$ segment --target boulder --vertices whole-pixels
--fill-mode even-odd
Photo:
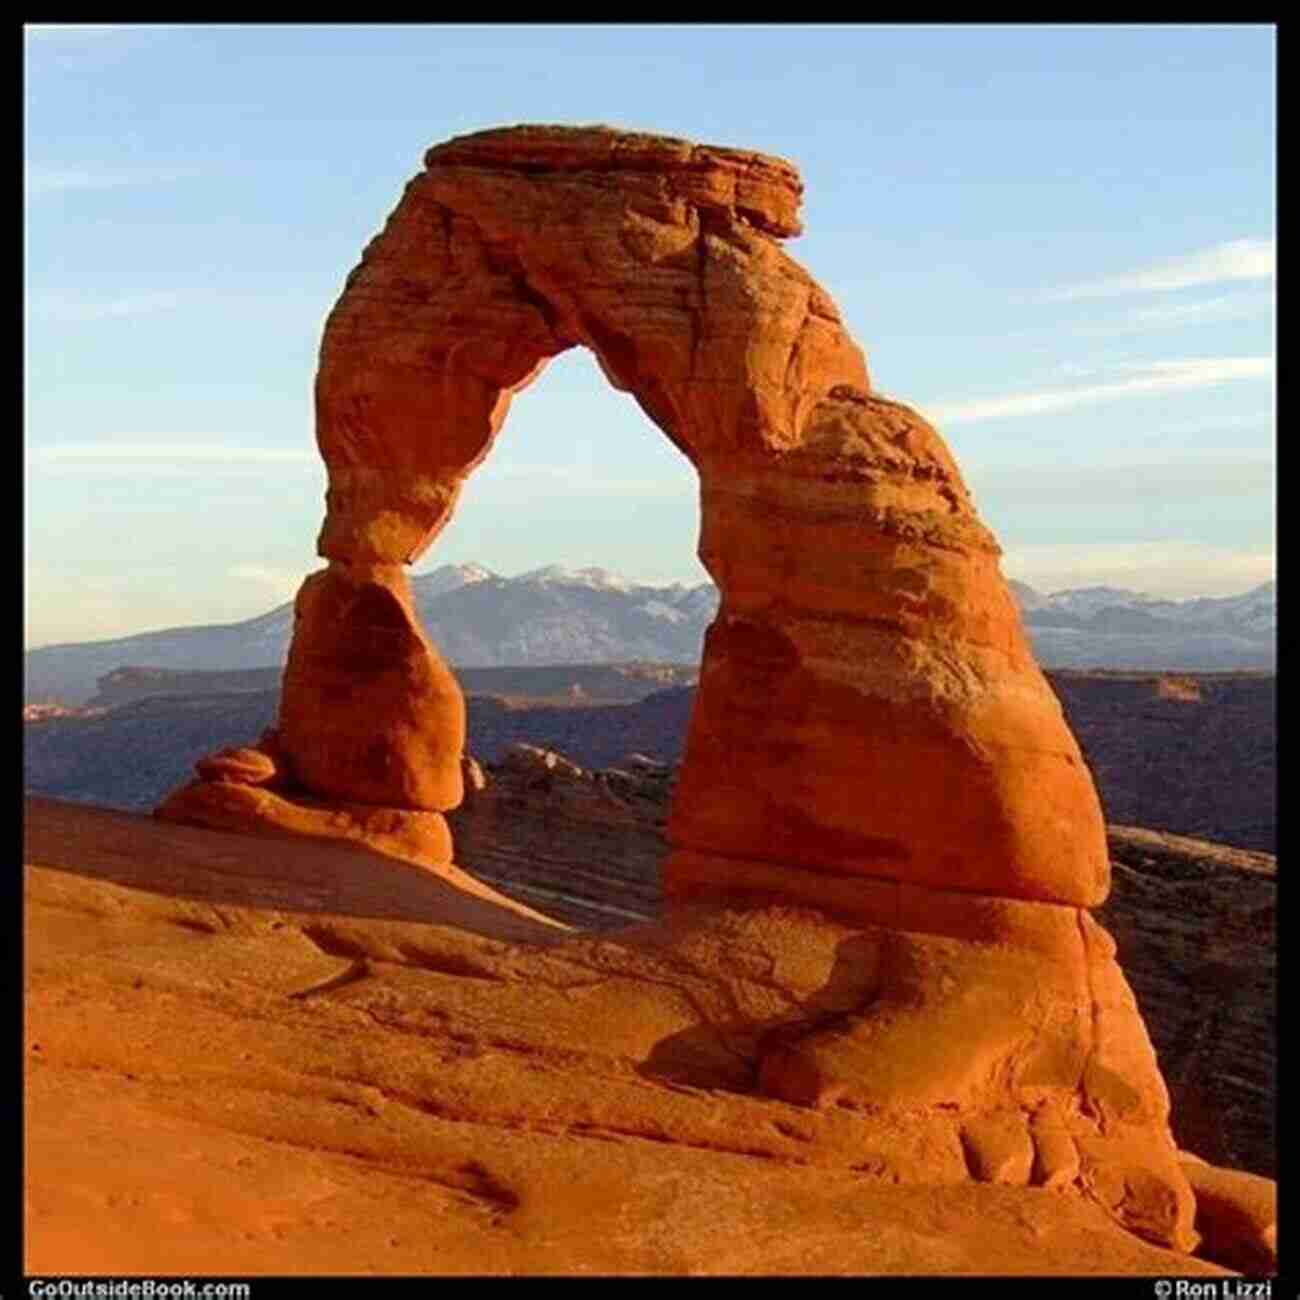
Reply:
[[[1035,1160],[1035,1146],[1021,1115],[1011,1112],[995,1112],[968,1120],[962,1127],[961,1138],[972,1174],[978,1181],[1022,1186],[1028,1184]]]
[[[466,753],[461,760],[464,795],[465,800],[469,800],[486,789],[488,784],[488,779],[481,764],[471,755]]]
[[[433,812],[338,801],[323,803],[248,784],[201,778],[173,792],[154,814],[164,820],[248,833],[301,836],[354,841],[386,856],[435,867],[451,864],[452,856],[451,835],[444,815]]]
[[[511,744],[503,756],[501,766],[509,771],[540,776],[551,776],[574,780],[582,779],[584,770],[557,752],[522,742]]]
[[[250,785],[262,785],[272,783],[278,775],[277,765],[271,754],[260,748],[249,746],[229,747],[199,760],[194,767],[201,778],[211,781]]]

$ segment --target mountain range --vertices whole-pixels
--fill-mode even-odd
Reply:
[[[447,565],[412,578],[415,607],[431,639],[453,666],[481,667],[650,662],[697,663],[704,633],[716,611],[719,596],[713,584],[646,585],[596,567],[572,570],[554,564],[508,579],[478,564]],[[1276,668],[1276,583],[1270,580],[1238,596],[1171,601],[1120,588],[1088,587],[1045,594],[1014,580],[1010,585],[1019,603],[1039,661],[1046,667],[1213,671]],[[81,704],[95,695],[98,678],[124,666],[220,671],[281,666],[292,634],[292,602],[237,623],[172,628],[108,640],[45,646],[24,655],[25,699]]]

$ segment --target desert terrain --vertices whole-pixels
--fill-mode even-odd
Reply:
[[[811,923],[792,948],[781,916],[735,916],[667,932],[636,926],[611,937],[562,931],[514,906],[460,891],[431,872],[343,845],[259,839],[35,799],[27,803],[27,1265],[31,1274],[770,1274],[1219,1274],[1215,1265],[1144,1244],[1094,1205],[1064,1191],[977,1183],[950,1166],[940,1184],[911,1182],[917,1169],[945,1162],[904,1133],[873,1133],[852,1110],[811,1110],[745,1094],[745,1044],[726,1041],[726,1002],[770,1010],[831,974],[837,933]],[[718,1030],[702,1035],[697,1005],[721,1017]]]

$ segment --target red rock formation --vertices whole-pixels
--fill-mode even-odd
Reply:
[[[317,387],[318,440],[331,477],[320,550],[335,565],[407,563],[445,526],[465,478],[489,451],[513,397],[555,353],[583,343],[695,464],[701,479],[701,557],[722,590],[722,608],[709,637],[671,838],[685,851],[669,868],[670,892],[712,892],[734,862],[771,862],[821,876],[867,876],[1089,906],[1105,897],[1107,865],[1099,806],[1080,754],[1030,653],[1013,600],[997,569],[997,546],[977,519],[958,471],[938,434],[909,409],[871,395],[864,363],[829,297],[776,243],[797,229],[798,175],[780,160],[601,130],[525,128],[480,134],[437,147],[353,275],[326,328]],[[368,741],[391,708],[353,686]],[[285,737],[295,768],[315,763],[314,739]],[[307,676],[290,672],[285,712],[300,717]],[[323,792],[337,766],[321,760],[305,783]],[[695,869],[703,853],[725,860],[720,873]]]
[[[781,159],[598,128],[522,127],[467,136],[436,147],[354,272],[326,325],[316,388],[317,438],[330,478],[318,548],[330,566],[304,583],[282,698],[278,746],[286,797],[437,816],[462,798],[463,711],[457,687],[417,628],[399,566],[420,556],[450,519],[464,480],[489,452],[514,398],[557,352],[582,344],[694,464],[701,482],[701,558],[720,589],[669,831],[666,895],[676,907],[809,908],[859,930],[853,1007],[780,1025],[754,1045],[759,1089],[808,1107],[840,1103],[942,1132],[974,1179],[1078,1183],[1137,1233],[1184,1250],[1194,1244],[1193,1199],[1168,1130],[1168,1097],[1111,942],[1085,911],[1104,900],[1110,876],[1101,810],[1089,771],[1031,652],[991,538],[940,435],[911,409],[872,393],[863,359],[829,297],[777,242],[798,231],[799,176]],[[201,780],[169,812],[205,821]],[[446,861],[439,827],[421,860]]]
[[[400,567],[337,563],[303,583],[295,606],[295,630],[284,675],[277,741],[298,785],[321,797],[440,812],[459,805],[463,792],[460,762],[465,740],[465,708],[460,688],[423,633],[413,612],[409,584]]]
[[[777,244],[793,232],[801,184],[789,164],[762,156],[598,129],[521,128],[469,136],[436,148],[352,276],[326,327],[317,386],[318,441],[331,477],[320,547],[332,568],[305,590],[283,698],[282,744],[305,790],[330,797],[439,810],[455,805],[454,751],[460,743],[451,696],[438,665],[420,670],[440,680],[432,713],[391,692],[402,659],[435,663],[414,628],[395,567],[420,555],[448,520],[464,479],[489,451],[514,396],[555,353],[583,343],[692,460],[701,475],[702,558],[722,589],[723,604],[709,639],[672,834],[671,894],[718,894],[720,879],[745,886],[747,862],[796,869],[801,892],[849,875],[1088,906],[1105,897],[1107,871],[1100,811],[1087,770],[1029,650],[990,538],[939,435],[912,411],[871,394],[864,362],[829,297]],[[349,673],[349,645],[377,637],[386,618],[406,644],[381,670]],[[341,593],[373,580],[395,600],[355,601],[341,622]],[[329,625],[339,668],[326,667],[317,628]]]

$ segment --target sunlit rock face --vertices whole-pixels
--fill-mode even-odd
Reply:
[[[912,410],[872,394],[864,361],[827,293],[781,249],[780,239],[798,232],[799,176],[787,162],[758,155],[597,128],[520,128],[482,133],[437,146],[355,271],[325,330],[317,389],[318,440],[331,482],[319,549],[335,567],[408,563],[422,553],[449,519],[463,481],[490,449],[514,396],[555,353],[582,343],[694,463],[701,479],[701,558],[719,585],[723,603],[706,645],[699,696],[671,831],[674,843],[691,852],[669,866],[671,892],[714,892],[720,873],[696,870],[698,854],[734,861],[779,863],[812,876],[864,876],[1087,906],[1103,900],[1108,875],[1101,815],[1089,773],[1031,654],[990,537],[940,436]],[[337,795],[374,796],[330,786],[311,728],[299,726],[285,744],[311,788]],[[309,673],[286,679],[286,715],[298,716]],[[388,702],[367,714],[372,729],[391,715]]]
[[[460,804],[462,796],[461,759],[465,738],[465,705],[459,686],[422,631],[413,611],[409,583],[401,566],[352,565],[338,561],[305,581],[295,603],[295,631],[283,680],[278,740],[298,785],[320,796],[430,811],[444,811]]]
[[[1085,911],[1106,898],[1109,871],[1102,813],[1090,773],[1031,652],[992,539],[940,434],[912,409],[878,395],[830,297],[780,246],[797,231],[801,180],[791,164],[763,155],[599,128],[519,127],[475,134],[436,146],[352,274],[325,327],[316,391],[317,439],[330,479],[318,549],[329,565],[303,584],[273,750],[277,777],[252,803],[272,826],[280,804],[314,811],[282,818],[285,831],[366,838],[359,805],[401,814],[382,851],[445,866],[450,852],[441,813],[460,802],[464,715],[458,688],[415,622],[402,566],[422,555],[450,519],[465,479],[490,451],[514,398],[557,352],[582,344],[691,461],[700,475],[700,556],[720,590],[672,814],[664,884],[670,910],[792,908],[857,929],[831,973],[855,993],[830,1016],[814,1006],[753,1039],[752,1086],[761,1094],[810,1108],[838,1105],[939,1133],[972,1179],[1079,1188],[1144,1237],[1185,1250],[1194,1243],[1192,1194],[1168,1132],[1168,1094],[1109,938]],[[204,773],[168,803],[168,816],[205,821]],[[332,803],[341,809],[338,831],[315,813]],[[423,850],[415,814],[437,820]],[[247,754],[221,772],[257,771]],[[226,827],[242,804],[221,798]]]

